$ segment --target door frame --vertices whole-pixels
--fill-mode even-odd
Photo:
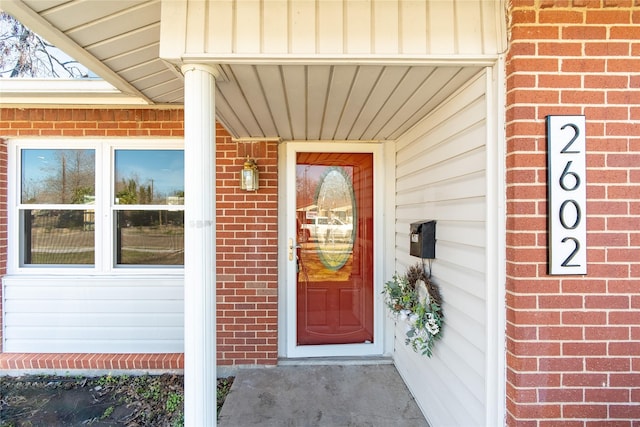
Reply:
[[[374,142],[298,141],[280,143],[279,150],[278,184],[279,192],[279,263],[278,267],[279,285],[279,307],[278,314],[279,356],[285,358],[365,356],[382,356],[384,349],[384,314],[381,296],[383,282],[384,262],[383,250],[384,246],[384,192],[385,174],[383,150],[383,144]],[[296,239],[295,218],[295,177],[296,156],[297,152],[366,153],[373,154],[374,180],[374,234],[373,257],[374,261],[373,284],[373,305],[374,323],[373,330],[374,338],[373,343],[367,344],[311,345],[298,346],[296,342],[297,313],[296,306],[296,273],[295,250],[293,260],[289,261],[289,239]]]

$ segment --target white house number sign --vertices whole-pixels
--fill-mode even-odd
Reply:
[[[583,275],[587,273],[586,256],[586,169],[585,116],[547,116],[548,174],[548,221],[549,275]]]

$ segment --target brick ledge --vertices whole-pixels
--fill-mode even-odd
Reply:
[[[180,353],[129,354],[102,354],[80,353],[0,353],[0,370],[34,370],[41,369],[78,370],[76,369],[91,370],[173,370],[184,369],[184,355]]]

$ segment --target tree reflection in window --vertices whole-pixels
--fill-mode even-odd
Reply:
[[[337,270],[343,267],[353,252],[354,236],[354,225],[356,221],[356,207],[351,179],[351,177],[343,167],[330,167],[323,176],[318,187],[316,198],[318,218],[326,218],[324,229],[318,236],[318,254],[323,265],[330,270]]]
[[[115,265],[142,266],[182,266],[184,256],[184,155],[181,149],[117,149],[111,152],[101,146],[95,149],[83,148],[21,148],[20,153],[20,201],[18,217],[20,221],[20,266],[63,265],[90,266],[96,264],[96,243],[108,234],[108,243],[102,248],[113,248],[113,252],[101,251],[100,267],[110,268]],[[99,160],[104,177],[114,177],[110,180],[96,177],[97,152],[101,153]],[[107,198],[96,201],[96,185],[101,185],[98,194]],[[95,230],[109,231],[97,236]]]
[[[89,204],[94,202],[95,194],[95,151],[90,149],[24,149],[22,153],[22,177],[21,202],[25,204]]]
[[[182,265],[184,261],[184,156],[182,150],[148,150],[122,149],[115,151],[115,171],[114,178],[116,244],[115,265]],[[167,205],[177,207],[174,209],[163,209]]]
[[[26,206],[39,205],[40,209],[21,209],[20,214],[21,227],[23,231],[22,264],[56,265],[63,264],[92,265],[95,261],[95,211],[92,206],[95,202],[95,151],[91,149],[22,149],[21,154],[21,203]]]

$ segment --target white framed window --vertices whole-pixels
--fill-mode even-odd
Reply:
[[[92,274],[126,272],[149,273],[151,269],[181,271],[184,261],[184,157],[182,140],[174,139],[151,140],[111,139],[90,140],[34,139],[10,141],[8,180],[9,249],[8,268],[10,274],[18,272],[42,274],[47,271],[54,273]]]

